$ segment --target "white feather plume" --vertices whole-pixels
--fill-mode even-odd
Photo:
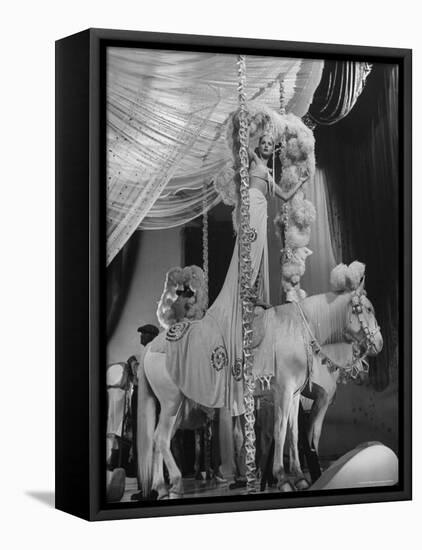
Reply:
[[[348,267],[342,263],[333,268],[331,272],[330,277],[330,284],[334,292],[343,292],[346,288],[346,275]]]
[[[358,261],[354,261],[348,266],[346,274],[346,280],[348,288],[352,290],[356,290],[365,274],[365,264]]]

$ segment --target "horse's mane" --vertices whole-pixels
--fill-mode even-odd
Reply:
[[[329,292],[328,293],[315,295],[306,298],[299,303],[319,343],[324,344],[338,342],[343,339],[343,330],[346,325],[346,320],[347,308],[350,298],[350,292],[337,293]],[[273,308],[283,317],[292,317],[296,314],[297,320],[301,319],[299,311],[295,304],[289,303]]]
[[[357,260],[348,265],[341,263],[332,270],[330,276],[330,284],[333,291],[308,297],[301,301],[300,305],[304,312],[313,331],[315,336],[320,344],[337,343],[344,339],[343,331],[346,326],[348,306],[351,292],[356,291],[363,284],[365,273],[365,265]],[[287,304],[278,306],[274,309],[283,308],[280,314],[289,318],[296,314],[299,320],[301,317],[297,307],[293,304]]]

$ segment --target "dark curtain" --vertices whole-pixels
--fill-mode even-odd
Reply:
[[[349,61],[325,61],[322,75],[320,83],[315,92],[312,103],[307,114],[314,123],[324,125],[329,125],[334,124],[348,115],[354,107],[365,85],[366,79],[370,71],[370,67],[369,63]]]
[[[348,116],[332,126],[319,127],[315,130],[317,162],[320,168],[326,171],[331,209],[331,228],[337,246],[341,248],[343,263],[349,263],[356,259],[366,264],[366,287],[369,297],[374,304],[384,339],[384,349],[371,364],[371,380],[375,388],[379,390],[386,388],[391,380],[397,373],[397,360],[399,252],[398,248],[399,168],[398,127],[398,65],[375,64],[357,104]]]
[[[139,253],[140,243],[142,232],[136,231],[107,268],[107,339],[111,337],[117,325],[124,306],[131,281],[133,276],[136,260]]]

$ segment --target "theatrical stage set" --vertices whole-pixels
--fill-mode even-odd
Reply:
[[[398,483],[399,455],[398,347],[399,305],[399,65],[373,62],[309,59],[121,47],[109,47],[106,62],[107,140],[107,383],[106,472],[106,491],[108,503],[147,502],[157,500],[265,494],[310,493],[317,490],[393,486]]]

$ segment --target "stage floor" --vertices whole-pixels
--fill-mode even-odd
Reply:
[[[214,480],[205,481],[197,480],[192,477],[183,477],[184,490],[184,494],[182,498],[209,497],[233,496],[245,494],[246,489],[242,487],[230,489],[228,483],[219,483]],[[120,502],[132,502],[130,497],[134,494],[139,492],[136,478],[126,478],[125,492],[123,497]],[[262,494],[279,492],[276,487],[267,487],[266,489]],[[257,492],[262,493],[259,490],[261,482],[257,481]],[[310,483],[310,478],[308,474],[304,475]],[[293,483],[294,479],[292,476],[289,482]]]

